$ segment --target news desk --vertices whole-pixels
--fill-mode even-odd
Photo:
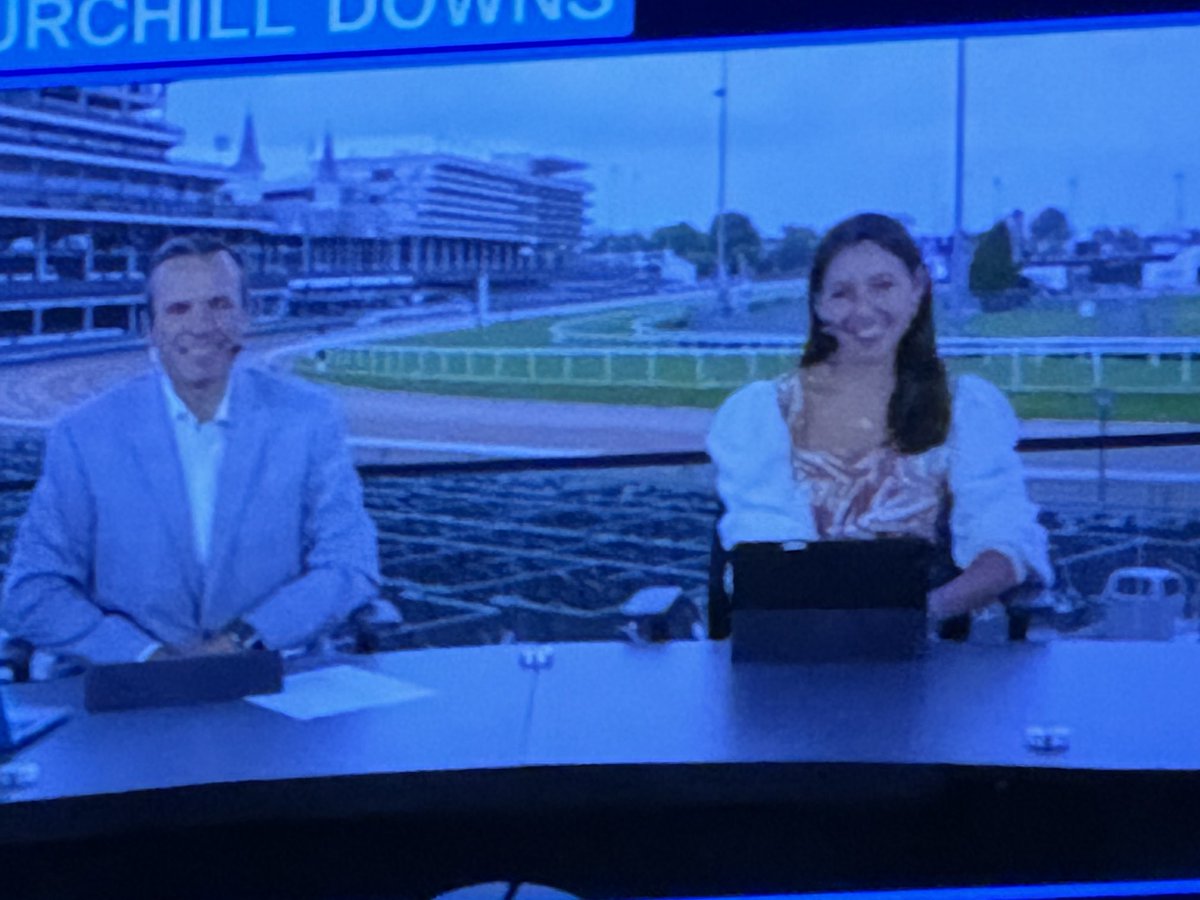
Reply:
[[[15,757],[40,771],[32,785],[8,791],[0,805],[0,896],[420,897],[469,882],[513,879],[545,883],[590,896],[680,895],[1200,877],[1200,644],[1073,642],[987,646],[942,644],[918,661],[800,666],[731,665],[727,642],[646,646],[606,643],[559,645],[546,652],[508,646],[401,652],[348,660],[432,690],[422,699],[305,723],[242,701],[197,707],[79,715]],[[25,701],[78,703],[78,682],[16,686],[9,694]],[[1068,746],[1058,751],[1031,749],[1030,735],[1056,733]]]

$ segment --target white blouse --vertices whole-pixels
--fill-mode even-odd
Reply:
[[[952,503],[950,514],[951,552],[956,565],[963,569],[986,550],[998,551],[1011,561],[1020,582],[1035,574],[1047,585],[1053,581],[1046,533],[1037,521],[1037,508],[1027,497],[1020,458],[1016,452],[1017,419],[1007,399],[991,382],[966,374],[952,382],[953,397],[950,430],[945,443],[918,455],[922,470],[944,473]],[[706,444],[717,471],[717,490],[726,509],[717,526],[721,541],[726,550],[741,542],[806,542],[819,539],[809,482],[795,477],[790,433],[779,404],[777,381],[757,381],[738,390],[717,409]]]

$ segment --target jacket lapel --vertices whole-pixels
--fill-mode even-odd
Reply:
[[[156,371],[143,377],[137,387],[138,395],[125,424],[136,467],[145,478],[150,495],[154,498],[165,522],[168,547],[175,548],[183,583],[194,602],[199,600],[202,589],[202,572],[196,556],[190,504],[185,484],[175,436],[168,415],[160,374]]]
[[[261,468],[269,434],[269,416],[263,415],[259,398],[253,390],[253,381],[235,367],[231,388],[229,432],[218,479],[210,550],[205,581],[205,609],[209,608],[212,591],[223,573],[227,573],[228,561],[243,521],[248,513],[247,507],[252,488]]]

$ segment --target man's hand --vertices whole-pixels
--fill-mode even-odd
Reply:
[[[220,633],[194,647],[192,647],[188,655],[197,656],[205,656],[224,655],[240,653],[242,649],[229,634]]]
[[[167,659],[177,659],[204,656],[224,655],[239,653],[241,649],[230,635],[224,633],[220,633],[205,641],[195,644],[180,646],[161,645],[146,661],[157,661]]]

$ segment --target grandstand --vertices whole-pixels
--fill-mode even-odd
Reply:
[[[166,120],[166,85],[149,84],[90,88],[62,87],[0,91],[0,335],[36,338],[113,328],[123,333],[134,331],[141,298],[140,270],[146,253],[172,233],[202,229],[240,245],[274,229],[259,207],[236,204],[224,189],[228,174],[218,166],[169,161],[168,154],[183,138],[182,132]]]
[[[548,158],[509,157],[502,163],[445,154],[409,154],[384,157],[335,157],[332,139],[327,137],[323,155],[311,177],[283,184],[259,183],[256,189],[242,185],[243,196],[259,195],[282,230],[302,237],[306,270],[319,274],[342,271],[364,275],[401,270],[432,277],[487,270],[493,279],[559,271],[566,267],[582,239],[588,182],[561,176],[585,168],[581,162]]]
[[[205,230],[239,249],[246,261],[251,286],[268,316],[338,315],[355,318],[365,311],[477,293],[483,274],[503,304],[505,290],[562,300],[555,283],[571,284],[573,295],[590,297],[618,287],[632,273],[610,268],[599,276],[577,266],[591,185],[578,175],[585,163],[548,156],[507,156],[486,161],[444,154],[336,158],[331,135],[310,177],[288,182],[266,181],[252,117],[246,119],[239,156],[231,167],[173,159],[185,134],[167,120],[167,84],[140,84],[114,87],[57,87],[0,91],[0,336],[13,343],[38,343],[79,334],[131,335],[137,331],[147,254],[171,234]]]

